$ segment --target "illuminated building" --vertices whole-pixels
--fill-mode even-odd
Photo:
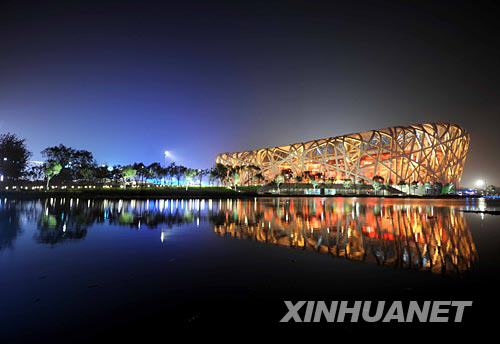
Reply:
[[[335,181],[349,180],[358,183],[371,183],[375,179],[387,184],[432,183],[453,184],[458,185],[462,174],[471,135],[458,125],[445,123],[426,123],[407,126],[399,126],[315,140],[283,146],[241,152],[223,153],[217,156],[216,162],[239,169],[242,180],[251,178],[252,171],[260,170],[264,182],[273,181],[277,176],[286,172],[291,182],[310,179]]]

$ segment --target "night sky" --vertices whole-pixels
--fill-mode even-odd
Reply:
[[[179,163],[198,168],[212,166],[216,153],[278,145],[371,129],[429,121],[449,121],[461,125],[471,133],[471,145],[462,184],[471,184],[476,178],[484,178],[489,183],[500,184],[499,132],[500,108],[500,32],[496,27],[500,13],[499,8],[486,3],[451,1],[379,2],[293,1],[284,2],[258,1],[161,1],[0,1],[0,133],[10,131],[26,138],[36,160],[41,158],[40,151],[47,146],[62,144],[92,151],[99,163],[124,164],[139,161],[163,161],[163,151],[168,148]]]

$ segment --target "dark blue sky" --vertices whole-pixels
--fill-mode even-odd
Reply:
[[[472,144],[463,180],[466,185],[479,177],[500,185],[498,150],[500,142],[497,122],[500,117],[500,35],[495,26],[499,12],[494,5],[473,3],[370,2],[297,1],[280,2],[194,1],[144,1],[76,1],[54,2],[0,1],[0,132],[11,131],[27,139],[36,160],[43,148],[60,143],[92,151],[99,162],[114,164],[162,161],[162,152],[169,148],[179,162],[194,167],[212,166],[216,153],[276,145],[370,129],[428,121],[449,121],[459,123],[471,132]]]

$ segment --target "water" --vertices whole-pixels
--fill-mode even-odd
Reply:
[[[151,335],[168,330],[225,323],[235,328],[249,321],[275,326],[286,311],[282,300],[426,300],[453,299],[474,300],[473,314],[466,318],[465,326],[489,323],[483,311],[498,304],[495,297],[498,286],[500,236],[498,216],[462,212],[462,210],[498,210],[497,205],[481,200],[412,200],[369,198],[264,198],[245,200],[94,200],[59,198],[27,201],[11,199],[0,200],[0,339],[82,339],[104,334]]]

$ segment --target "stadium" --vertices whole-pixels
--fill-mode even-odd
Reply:
[[[470,141],[470,134],[458,125],[447,123],[425,123],[406,126],[398,126],[314,140],[282,146],[245,151],[219,154],[215,161],[239,171],[239,181],[256,183],[255,175],[257,170],[260,178],[257,182],[263,184],[271,182],[281,175],[286,177],[289,182],[327,181],[336,182],[349,180],[354,183],[371,184],[375,181],[389,185],[401,185],[414,183],[451,184],[456,187],[460,181]]]

